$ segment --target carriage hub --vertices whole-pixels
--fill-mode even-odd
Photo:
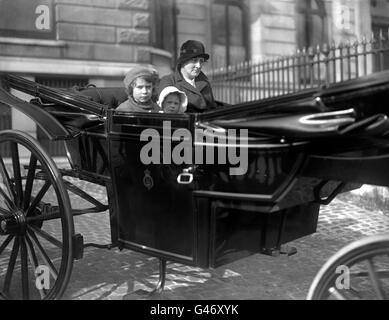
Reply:
[[[19,210],[14,212],[11,215],[7,216],[2,216],[0,219],[0,234],[16,234],[25,233],[27,225],[25,216],[23,211]]]

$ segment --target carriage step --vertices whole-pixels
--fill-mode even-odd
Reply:
[[[75,234],[73,237],[73,257],[75,260],[79,260],[83,258],[84,240],[82,235],[80,234]]]

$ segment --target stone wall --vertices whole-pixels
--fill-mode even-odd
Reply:
[[[187,40],[192,39],[200,41],[204,43],[207,48],[211,47],[210,17],[209,13],[210,1],[202,0],[177,0],[177,7],[178,11],[177,20],[177,38],[178,48]]]
[[[251,47],[252,57],[253,60],[292,54],[298,49],[299,38],[298,23],[299,15],[296,9],[296,6],[300,0],[246,0],[250,10]],[[383,0],[376,0],[376,7],[371,8],[370,1],[360,0],[326,0],[325,2],[327,25],[328,42],[334,43],[353,41],[357,39],[361,39],[364,35],[370,35],[372,28],[372,14],[374,19],[384,19],[383,16],[389,16],[388,11],[389,5]],[[389,21],[387,17],[385,21]]]
[[[99,76],[99,67],[105,63],[117,63],[119,68],[126,63],[130,68],[132,63],[152,63],[152,55],[155,49],[151,47],[150,35],[152,26],[150,0],[54,0],[54,19],[56,38],[51,40],[24,38],[0,37],[0,67],[7,72],[11,72],[10,63],[15,62],[23,65],[26,74],[33,74],[37,72],[34,67],[35,59],[49,59],[48,64],[54,59],[63,61],[86,61],[90,63],[96,62],[100,64],[90,68],[82,75]],[[75,63],[71,63],[68,68],[70,74],[78,74],[81,69],[75,67],[73,73],[71,70]],[[39,68],[47,74],[56,74],[56,70]],[[106,74],[100,76],[112,76]],[[80,62],[81,67],[85,65]],[[5,61],[2,65],[1,60]],[[122,76],[121,72],[118,76]]]
[[[58,40],[66,40],[67,45],[62,51],[62,58],[70,58],[92,60],[100,60],[128,62],[150,62],[150,53],[149,49],[150,41],[150,23],[149,0],[109,0],[105,1],[101,0],[94,1],[90,0],[56,0],[56,24]]]
[[[151,33],[153,28],[151,0],[54,0],[50,18],[53,22],[55,27],[55,38],[51,39],[23,36],[18,37],[6,36],[0,37],[0,71],[19,74],[32,80],[39,75],[68,77],[72,79],[82,77],[99,86],[122,86],[123,75],[136,64],[154,64],[166,73],[170,67],[170,53],[152,47],[151,40]],[[27,131],[35,135],[35,124],[17,113],[12,113],[12,127]],[[23,99],[28,99],[21,94],[17,93]],[[24,10],[22,6],[16,10]]]
[[[250,12],[252,60],[253,58],[254,60],[289,54],[293,53],[296,49],[296,23],[295,0],[267,0],[261,1],[249,0]]]

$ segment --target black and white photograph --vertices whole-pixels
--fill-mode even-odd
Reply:
[[[389,0],[0,0],[0,300],[54,300],[133,301],[132,306],[140,306],[145,319],[165,317],[195,319],[199,316],[235,318],[248,313],[248,301],[389,300]]]

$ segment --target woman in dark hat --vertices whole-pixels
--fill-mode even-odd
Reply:
[[[216,105],[209,80],[201,70],[204,63],[209,59],[209,55],[205,51],[204,46],[201,42],[194,40],[187,40],[181,47],[176,69],[172,74],[163,77],[160,82],[158,89],[158,94],[166,87],[173,86],[186,93],[188,100],[187,112],[199,113],[216,108]]]

